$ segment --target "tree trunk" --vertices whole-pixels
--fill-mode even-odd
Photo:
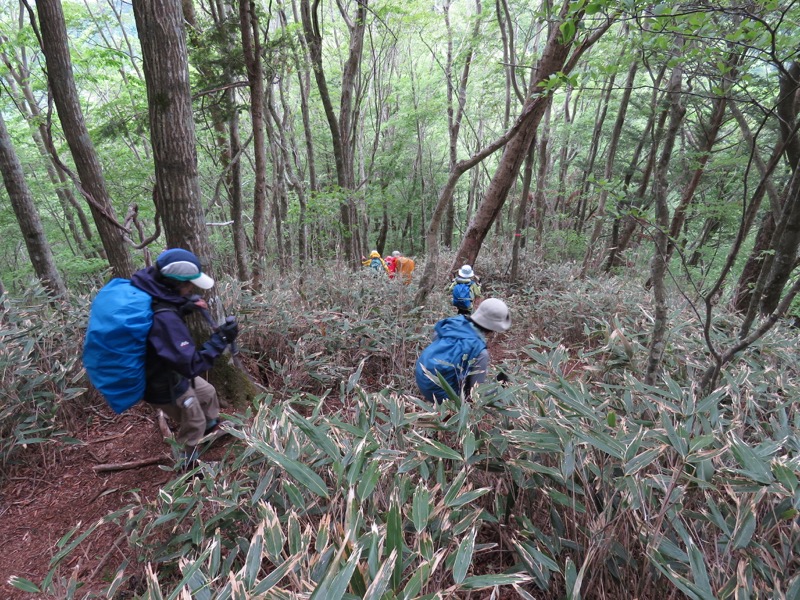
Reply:
[[[105,251],[115,275],[119,277],[130,277],[134,268],[128,248],[129,244],[127,233],[117,221],[106,186],[101,166],[83,117],[73,75],[63,11],[59,0],[39,0],[37,7],[42,36],[42,49],[45,55],[49,82],[61,124],[75,164],[80,182],[80,188],[87,200]]]
[[[613,169],[620,137],[626,116],[636,74],[638,67],[638,61],[634,61],[629,68],[627,79],[609,144],[604,172],[605,184],[600,192],[593,230],[588,241],[580,276],[584,279],[594,255],[595,247],[603,228],[605,217],[605,210],[609,187],[613,174]]]
[[[46,239],[40,218],[24,176],[23,168],[14,149],[2,115],[0,113],[0,172],[26,245],[27,251],[35,272],[44,287],[54,296],[62,296],[66,294],[66,288],[55,264],[51,249]]]
[[[686,109],[681,104],[682,64],[674,66],[670,81],[668,93],[670,102],[669,111],[669,123],[660,157],[655,169],[653,192],[655,204],[655,227],[653,228],[654,252],[650,268],[650,277],[654,298],[654,322],[653,331],[649,345],[646,371],[644,380],[647,385],[654,385],[664,351],[666,332],[668,327],[667,297],[665,279],[668,264],[666,259],[668,240],[669,217],[667,173],[674,146]]]
[[[660,86],[666,71],[666,62],[661,68],[653,84],[653,89],[651,97],[651,112],[644,130],[640,137],[624,177],[622,194],[619,213],[628,210],[635,205],[639,207],[642,203],[642,196],[646,191],[666,118],[667,111],[658,111],[660,91]],[[636,220],[629,216],[614,219],[611,239],[607,252],[607,257],[603,270],[608,274],[618,263],[620,254],[626,249],[632,234],[636,226]],[[632,199],[627,198],[628,191],[645,145],[649,139],[652,143],[639,189]],[[658,114],[658,124],[656,124]]]
[[[525,234],[528,209],[528,205],[534,160],[535,158],[536,138],[534,138],[528,151],[523,172],[523,181],[519,204],[517,212],[515,233],[513,242],[510,275],[511,281],[516,281],[518,273],[520,248]]]
[[[773,238],[772,249],[774,253],[770,274],[765,287],[760,309],[762,314],[767,315],[773,312],[778,305],[784,288],[796,264],[797,252],[800,245],[800,180],[800,137],[797,133],[798,99],[800,95],[800,63],[794,63],[780,74],[780,98],[777,111],[780,123],[781,135],[785,148],[785,153],[793,174],[784,202],[784,209],[782,217],[776,228],[776,234]]]
[[[353,236],[353,229],[358,222],[353,195],[355,190],[354,163],[355,133],[358,124],[357,105],[354,101],[354,91],[360,67],[367,12],[368,0],[356,0],[356,13],[352,19],[342,10],[342,15],[347,21],[350,34],[349,53],[343,69],[341,86],[340,109],[338,117],[334,111],[322,62],[322,38],[318,13],[319,2],[315,1],[312,8],[308,0],[300,0],[301,19],[318,89],[330,130],[338,184],[346,198],[340,203],[341,226],[344,237],[344,243],[346,254],[353,268],[360,267],[360,250],[356,240]]]
[[[610,23],[596,30],[579,45],[567,62],[573,42],[572,38],[565,40],[559,27],[553,27],[541,57],[537,63],[534,83],[529,90],[529,97],[525,104],[519,121],[520,127],[504,147],[503,154],[485,195],[465,234],[452,265],[453,270],[464,263],[474,265],[484,239],[506,200],[509,190],[515,181],[522,163],[546,108],[550,104],[552,96],[548,92],[537,93],[539,85],[558,72],[568,74],[582,54],[606,31]],[[566,1],[560,11],[559,22],[564,22],[567,17],[570,5]],[[581,11],[569,17],[569,22],[576,25],[580,23],[582,16]]]
[[[253,224],[253,244],[254,250],[252,275],[254,288],[259,289],[264,275],[266,256],[266,243],[267,167],[267,158],[264,110],[264,98],[265,94],[259,22],[256,6],[254,0],[239,0],[240,29],[242,38],[242,46],[250,90],[250,112],[253,130],[253,138],[255,169]]]

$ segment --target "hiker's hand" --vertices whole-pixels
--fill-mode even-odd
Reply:
[[[229,344],[233,343],[238,335],[239,331],[238,324],[235,318],[231,316],[226,318],[226,320],[219,327],[218,332],[223,341]]]
[[[199,299],[193,302],[194,306],[200,309],[204,310],[208,310],[208,305],[205,299],[201,298],[199,298]]]

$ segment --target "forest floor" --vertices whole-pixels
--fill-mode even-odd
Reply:
[[[58,442],[34,445],[16,455],[16,464],[10,465],[0,488],[0,540],[5,541],[0,565],[0,598],[11,600],[36,598],[35,594],[23,592],[11,586],[7,581],[13,575],[27,579],[38,585],[47,574],[51,560],[59,550],[57,543],[68,532],[80,524],[80,531],[110,513],[138,500],[144,502],[154,499],[161,486],[174,477],[172,451],[161,435],[155,411],[141,403],[122,415],[116,415],[102,403],[92,410],[97,414],[88,425],[74,435],[81,443],[70,445]],[[116,569],[126,557],[136,569],[135,562],[120,525],[107,523],[97,529],[66,559],[59,572],[66,580],[74,572],[89,586],[83,592],[106,585],[113,579]],[[132,469],[98,473],[94,468],[102,464],[113,464],[161,458],[161,463]],[[221,442],[209,450],[205,458],[214,458],[228,442]]]

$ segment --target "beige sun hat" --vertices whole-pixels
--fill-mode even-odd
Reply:
[[[480,304],[471,318],[474,323],[487,330],[498,332],[506,332],[511,326],[510,312],[508,307],[502,300],[494,298],[488,298]]]

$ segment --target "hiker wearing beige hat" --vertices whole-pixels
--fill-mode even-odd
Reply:
[[[434,340],[421,354],[416,364],[415,371],[416,382],[424,398],[431,402],[441,403],[448,395],[440,377],[444,380],[449,388],[457,394],[463,394],[464,399],[469,399],[474,386],[485,381],[490,360],[485,338],[493,332],[506,332],[511,326],[510,312],[507,305],[500,299],[490,298],[483,301],[472,316],[459,315],[441,320],[435,326]]]

